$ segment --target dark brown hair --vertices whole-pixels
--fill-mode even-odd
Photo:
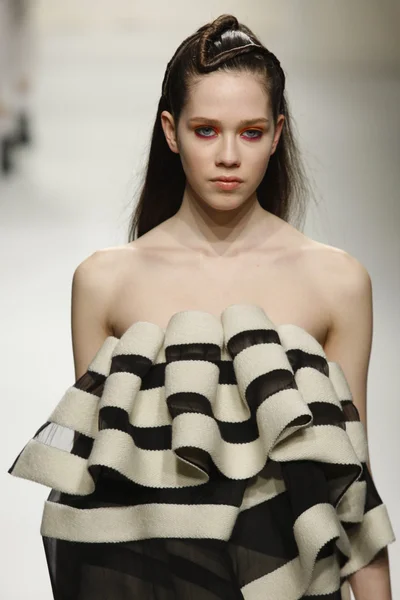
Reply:
[[[253,32],[231,15],[222,15],[215,20],[201,27],[180,44],[167,66],[162,85],[162,92],[153,129],[148,159],[141,184],[139,200],[131,218],[129,230],[129,241],[136,239],[175,214],[181,205],[186,179],[179,155],[171,151],[166,141],[161,122],[161,112],[166,110],[172,113],[176,126],[194,80],[203,74],[218,70],[249,72],[259,76],[270,99],[275,124],[280,113],[285,116],[282,132],[275,152],[271,157],[264,177],[257,189],[257,199],[264,209],[299,227],[304,217],[310,189],[295,138],[285,90],[285,75],[279,61],[274,54],[262,45]]]

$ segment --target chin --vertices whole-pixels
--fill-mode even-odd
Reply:
[[[218,211],[227,211],[239,208],[239,207],[245,203],[245,200],[237,198],[236,199],[227,197],[223,197],[217,201],[205,201],[206,204],[211,208]]]

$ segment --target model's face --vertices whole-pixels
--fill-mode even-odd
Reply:
[[[256,189],[264,177],[270,157],[275,151],[282,129],[284,118],[281,114],[275,127],[270,104],[259,80],[252,74],[214,72],[200,78],[190,92],[188,101],[182,112],[177,129],[170,113],[164,110],[161,116],[163,128],[171,151],[179,153],[185,174],[190,195],[216,209],[223,210],[235,208],[255,195]],[[212,180],[223,176],[240,178],[242,181],[234,187],[221,185]]]

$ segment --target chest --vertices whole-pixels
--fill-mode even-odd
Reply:
[[[150,321],[165,329],[172,315],[183,310],[204,310],[218,317],[226,306],[236,303],[255,304],[261,307],[275,324],[292,323],[304,328],[323,345],[327,335],[329,324],[329,315],[319,290],[319,282],[314,273],[298,264],[294,264],[289,261],[271,261],[267,263],[258,258],[251,260],[209,260],[172,264],[165,263],[159,267],[136,269],[132,277],[126,276],[119,286],[113,304],[111,317],[114,336],[120,337],[132,323],[139,321]]]

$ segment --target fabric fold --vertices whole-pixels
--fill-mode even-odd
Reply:
[[[328,360],[320,343],[304,329],[293,324],[275,325],[260,306],[245,304],[228,305],[219,318],[205,311],[187,310],[173,314],[166,330],[144,320],[133,324],[120,339],[108,337],[83,376],[68,389],[48,419],[20,453],[8,473],[52,487],[42,518],[42,536],[70,543],[114,544],[156,539],[214,540],[223,543],[243,599],[258,600],[270,592],[276,600],[297,600],[308,594],[337,594],[347,577],[370,562],[381,549],[395,539],[388,515],[367,468],[368,453],[365,432],[340,365]]]

